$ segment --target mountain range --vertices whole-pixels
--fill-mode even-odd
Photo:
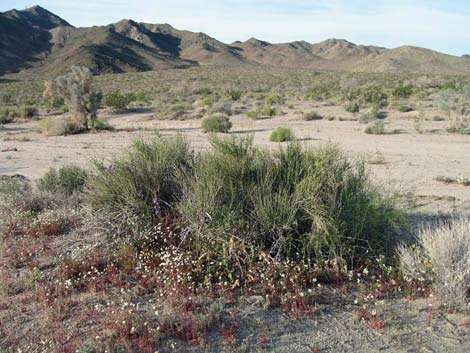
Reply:
[[[20,72],[25,75],[47,77],[61,74],[67,71],[74,65],[88,66],[95,74],[115,73],[189,67],[200,65],[263,65],[280,67],[373,72],[413,73],[470,74],[470,57],[466,55],[459,57],[441,53],[427,49],[410,46],[387,49],[382,47],[357,45],[343,39],[331,39],[314,44],[303,41],[278,44],[274,44],[254,38],[229,44],[224,43],[206,34],[175,29],[170,24],[158,24],[140,23],[130,20],[124,20],[110,25],[76,28],[60,17],[39,6],[35,6],[22,11],[12,10],[0,14],[0,74]]]

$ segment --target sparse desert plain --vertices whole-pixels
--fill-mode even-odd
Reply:
[[[168,25],[154,25],[126,20],[107,26],[77,28],[39,6],[0,13],[3,47],[0,83],[0,352],[434,352],[470,352],[470,60],[412,47],[388,49],[332,39],[316,44],[304,42],[273,44],[256,39],[226,44],[204,34],[177,30]],[[19,50],[16,43],[33,32],[37,41]]]

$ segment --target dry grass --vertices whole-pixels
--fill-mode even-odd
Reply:
[[[418,245],[410,247],[400,247],[398,251],[401,264],[405,275],[411,280],[415,280],[419,282],[432,282],[435,293],[447,304],[465,305],[468,301],[468,293],[470,286],[470,219],[466,218],[453,220],[450,224],[443,224],[436,228],[427,227],[422,229],[417,236]]]

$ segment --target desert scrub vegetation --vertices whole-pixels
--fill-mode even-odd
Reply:
[[[347,111],[345,112],[354,113],[358,113],[360,111],[360,107],[358,103],[356,102],[349,102],[345,109]]]
[[[110,222],[113,236],[129,237],[131,233],[137,243],[157,224],[170,216],[183,224],[188,248],[202,253],[207,260],[220,262],[233,232],[239,233],[235,241],[248,249],[257,249],[256,253],[264,252],[278,259],[302,260],[308,263],[322,259],[342,259],[350,265],[367,257],[385,251],[388,242],[392,241],[400,220],[399,212],[394,208],[392,200],[379,194],[369,182],[362,162],[348,160],[338,149],[331,147],[315,150],[304,148],[297,144],[292,144],[273,153],[254,147],[251,138],[221,138],[211,136],[212,151],[201,155],[193,155],[183,138],[160,137],[150,142],[137,141],[126,155],[111,162],[111,167],[98,163],[87,190],[92,207]],[[239,264],[235,254],[231,254],[236,257],[227,261]]]
[[[77,166],[69,165],[67,166],[61,166],[58,170],[54,168],[49,169],[37,182],[37,186],[40,191],[56,193],[63,193],[69,196],[77,192],[83,191],[88,173],[82,168]]]
[[[232,128],[232,124],[228,116],[223,114],[213,114],[203,119],[201,125],[203,132],[207,133],[210,132],[222,133],[226,133]]]
[[[0,180],[0,267],[2,274],[0,303],[10,319],[1,345],[13,350],[20,346],[37,347],[53,352],[73,351],[86,348],[93,351],[125,352],[185,351],[189,347],[210,348],[212,336],[220,337],[228,351],[235,350],[242,339],[237,327],[244,324],[243,312],[238,312],[237,304],[254,298],[264,308],[277,308],[294,320],[313,313],[317,291],[327,283],[341,284],[341,288],[369,278],[373,287],[378,287],[393,262],[394,244],[402,228],[402,212],[396,208],[393,198],[383,194],[371,183],[361,160],[347,157],[335,146],[312,148],[293,143],[271,150],[254,146],[252,137],[211,135],[211,149],[197,154],[182,136],[156,136],[147,140],[136,140],[128,150],[110,160],[95,160],[86,172],[73,166],[48,172],[37,184],[15,179]],[[25,295],[35,311],[28,317],[34,325],[25,326],[21,312],[25,309]],[[87,333],[82,331],[83,316],[87,318]]]
[[[381,135],[385,134],[385,125],[383,121],[381,120],[376,120],[368,124],[364,131],[367,134]]]
[[[58,134],[72,134],[92,129],[96,126],[95,121],[97,118],[97,114],[102,98],[102,93],[94,88],[93,83],[93,76],[90,70],[85,67],[74,66],[69,74],[59,77],[53,82],[46,83],[43,95],[44,99],[48,100],[52,100],[58,97],[63,98],[68,107],[71,116],[67,117],[67,121],[60,122],[50,121],[43,123],[42,130],[49,134],[49,130],[53,130],[56,134],[58,130],[63,132]]]
[[[310,111],[312,112],[308,112],[304,113],[302,118],[306,121],[319,120],[323,119],[323,117],[318,113],[314,111]]]
[[[429,285],[439,297],[444,304],[457,305],[464,309],[467,305],[469,297],[470,283],[470,219],[466,218],[454,219],[449,223],[443,223],[436,227],[423,227],[416,236],[416,244],[409,246],[399,246],[398,253],[403,272],[407,280],[420,283],[424,286]]]
[[[294,140],[294,135],[291,129],[286,127],[279,127],[275,129],[271,133],[270,137],[270,141],[275,142],[283,142],[290,141]]]

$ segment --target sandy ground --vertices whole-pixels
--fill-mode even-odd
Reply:
[[[427,133],[419,134],[413,126],[417,112],[403,113],[388,111],[386,122],[387,135],[368,135],[363,132],[365,126],[355,121],[338,120],[355,118],[352,114],[345,113],[342,107],[328,106],[314,106],[308,103],[297,103],[295,109],[287,110],[284,116],[252,121],[241,114],[230,117],[233,123],[232,134],[254,134],[256,144],[278,149],[279,144],[268,141],[271,131],[278,126],[289,126],[303,143],[316,146],[331,143],[337,144],[351,155],[364,157],[377,182],[382,183],[386,189],[412,197],[412,202],[422,210],[435,213],[466,212],[470,210],[470,188],[457,184],[445,184],[436,180],[437,176],[456,177],[464,175],[470,176],[470,137],[446,133],[446,122],[428,121],[425,126]],[[157,130],[164,134],[180,133],[187,137],[196,150],[202,150],[209,147],[207,136],[200,129],[200,120],[173,121],[156,119],[151,112],[105,116],[118,131],[69,136],[45,137],[36,132],[37,122],[7,124],[0,132],[0,175],[21,174],[36,180],[50,167],[71,164],[87,165],[92,158],[110,157],[117,154],[128,146],[137,137],[150,138]],[[325,119],[307,122],[297,119],[294,111],[316,109]],[[435,116],[435,112],[427,112],[429,117]]]

